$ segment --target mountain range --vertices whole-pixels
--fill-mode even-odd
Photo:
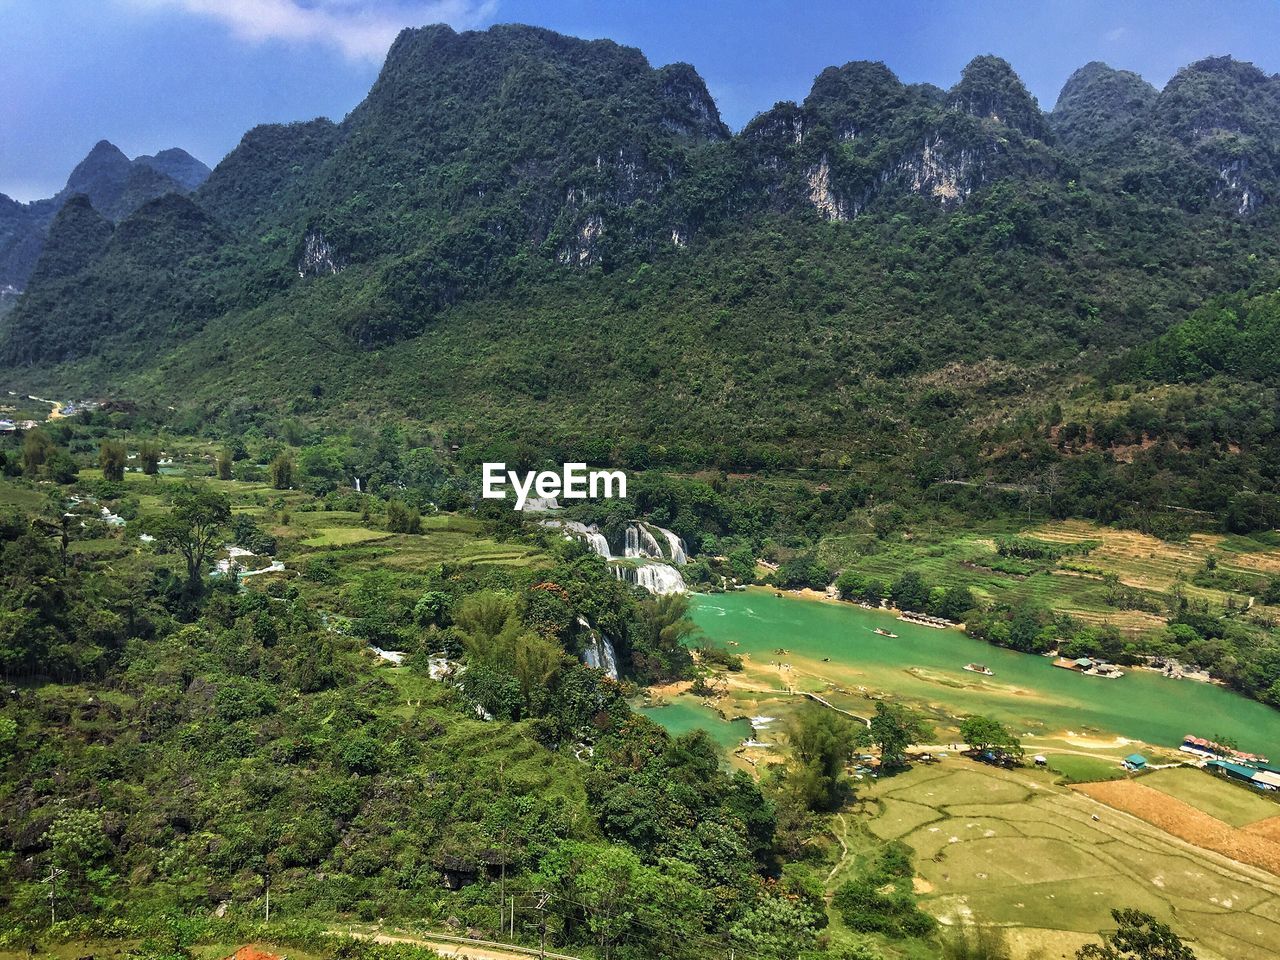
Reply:
[[[100,143],[56,198],[36,204],[48,227],[3,228],[10,260],[31,272],[25,295],[0,326],[0,362],[21,382],[151,398],[237,428],[293,416],[405,416],[457,431],[593,449],[628,442],[696,463],[727,447],[784,450],[787,459],[809,462],[900,440],[904,431],[951,432],[1037,397],[1055,398],[1083,377],[1168,330],[1206,300],[1273,280],[1280,265],[1280,79],[1225,56],[1187,65],[1159,91],[1134,74],[1092,62],[1070,76],[1053,110],[1044,112],[1008,64],[994,55],[975,58],[950,89],[901,82],[884,63],[854,62],[822,71],[803,103],[777,103],[735,134],[724,125],[701,77],[686,63],[655,68],[635,49],[509,24],[461,34],[444,25],[402,31],[366,99],[345,118],[256,127],[209,174],[180,150],[131,161]]]
[[[0,193],[0,289],[13,297],[24,289],[41,254],[51,221],[71,198],[83,195],[101,215],[115,221],[124,219],[148,201],[169,193],[189,194],[206,180],[210,172],[208,167],[182,149],[172,148],[130,160],[118,147],[102,139],[72,171],[65,186],[54,197],[22,204]]]

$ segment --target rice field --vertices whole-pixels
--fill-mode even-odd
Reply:
[[[1031,769],[997,770],[954,757],[936,766],[918,769],[874,783],[859,793],[866,827],[881,840],[901,839],[915,850],[923,907],[948,925],[979,918],[1003,927],[1021,956],[1043,947],[1047,956],[1071,956],[1081,943],[1112,927],[1110,908],[1129,905],[1156,915],[1189,939],[1201,960],[1274,955],[1273,945],[1280,940],[1280,885],[1265,875],[1202,850],[1141,820],[1122,815],[1078,792],[1055,784],[1055,773]]]
[[[1156,771],[1143,775],[1138,782],[1145,787],[1158,790],[1233,826],[1242,827],[1266,819],[1280,816],[1280,803],[1271,795],[1260,793],[1253,788],[1217,777],[1201,769],[1183,767]]]

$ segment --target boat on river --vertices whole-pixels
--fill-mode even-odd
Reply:
[[[994,676],[994,672],[990,668],[985,665],[977,663],[969,663],[964,666],[964,670],[980,674],[986,676]]]
[[[897,638],[898,635],[882,628],[876,628],[873,632],[879,635],[884,636],[890,638]]]

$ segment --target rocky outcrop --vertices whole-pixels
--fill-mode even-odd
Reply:
[[[298,277],[334,275],[340,271],[342,265],[333,247],[319,230],[309,230],[304,237],[303,249],[297,262]]]

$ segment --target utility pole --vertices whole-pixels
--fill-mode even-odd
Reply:
[[[549,898],[547,894],[542,893],[537,906],[540,916],[539,928],[540,936],[540,941],[539,956],[540,960],[545,960],[546,950],[546,935],[547,931],[546,914],[547,905]]]
[[[41,882],[50,883],[49,899],[50,905],[50,927],[56,925],[56,882],[59,877],[65,874],[66,871],[55,866],[51,866],[49,876]]]
[[[270,874],[264,874],[265,898],[265,922],[269,924],[270,920]]]

